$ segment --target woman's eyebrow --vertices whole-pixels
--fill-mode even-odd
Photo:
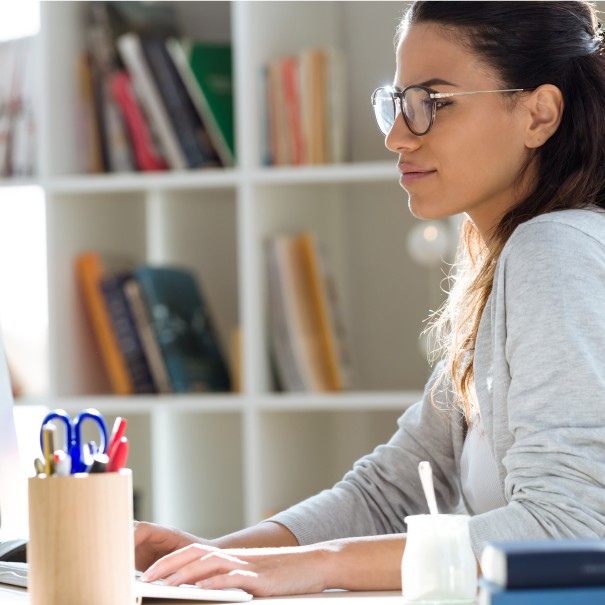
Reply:
[[[431,78],[431,79],[418,83],[417,85],[428,87],[431,87],[435,85],[443,85],[447,86],[458,87],[458,85],[440,78]],[[403,89],[397,85],[393,85],[392,88],[400,93]]]
[[[457,87],[458,85],[440,78],[433,78],[431,79],[430,79],[420,83],[420,85],[424,86],[429,87],[436,85],[441,85]]]

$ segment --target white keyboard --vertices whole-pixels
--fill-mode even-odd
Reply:
[[[135,595],[139,603],[144,599],[177,599],[203,601],[236,602],[243,602],[252,600],[252,595],[244,591],[236,589],[230,590],[215,590],[201,589],[194,585],[168,586],[158,583],[146,583],[136,580],[135,585]],[[28,563],[6,562],[0,562],[0,583],[23,587],[27,587],[28,575]]]

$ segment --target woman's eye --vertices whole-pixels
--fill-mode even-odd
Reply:
[[[453,103],[453,101],[447,100],[443,101],[437,101],[435,104],[436,110],[439,110]]]

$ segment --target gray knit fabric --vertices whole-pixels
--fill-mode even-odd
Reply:
[[[519,226],[508,241],[498,262],[493,290],[481,320],[475,355],[475,384],[483,426],[495,458],[506,505],[472,517],[470,525],[472,541],[478,557],[486,541],[556,537],[605,537],[605,214],[594,210],[567,210],[538,217]],[[391,440],[357,462],[338,484],[271,518],[291,529],[302,545],[342,537],[406,532],[405,515],[428,512],[416,467],[421,460],[431,460],[440,512],[457,511],[461,501],[460,458],[464,441],[464,425],[461,413],[453,411],[446,384],[439,391],[435,404],[428,399],[429,381],[423,398],[404,413]]]

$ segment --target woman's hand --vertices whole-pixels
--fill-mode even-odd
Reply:
[[[313,593],[332,588],[361,591],[376,590],[395,590],[401,588],[400,564],[405,544],[405,534],[341,539],[307,546],[291,546],[256,548],[242,548],[236,547],[218,548],[213,544],[191,543],[156,561],[143,575],[141,579],[148,582],[163,579],[168,585],[195,584],[208,589],[240,588],[256,596],[266,596]]]
[[[326,580],[329,568],[327,561],[331,549],[321,545],[309,547],[258,548],[238,549],[221,549],[208,545],[192,543],[164,557],[152,565],[140,579],[144,581],[154,581],[161,578],[168,585],[195,584],[207,589],[240,588],[256,596],[315,593],[323,591],[327,586]]]
[[[158,560],[166,555],[193,543],[203,543],[210,544],[210,541],[205,541],[193,535],[174,529],[151,523],[143,522],[135,522],[134,529],[135,561],[135,569],[143,571]]]

